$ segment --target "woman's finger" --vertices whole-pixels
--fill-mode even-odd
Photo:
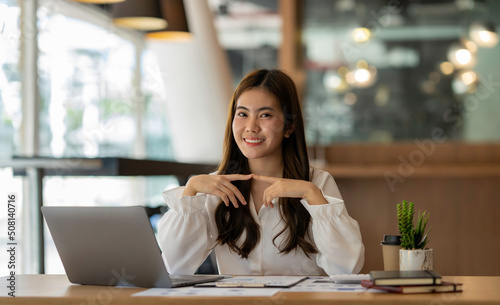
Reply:
[[[274,183],[280,180],[281,178],[272,177],[259,175],[255,174],[252,174],[252,178],[256,179],[257,180],[263,181],[265,182]]]
[[[229,206],[229,200],[226,194],[223,192],[219,190],[215,190],[212,194],[219,197],[223,201],[226,206]]]
[[[271,186],[267,188],[266,188],[263,195],[263,201],[265,206],[268,207],[274,207],[273,203],[272,202],[273,197],[274,199],[273,190],[272,186]]]
[[[238,201],[235,196],[234,194],[230,189],[223,185],[220,185],[219,190],[225,194],[233,204],[235,208],[238,208]]]
[[[230,181],[247,180],[251,179],[252,177],[252,175],[250,174],[246,175],[238,174],[231,174],[227,175],[221,175],[221,176],[226,178]]]
[[[239,199],[239,201],[244,205],[248,204],[247,203],[244,197],[238,188],[229,181],[227,180],[226,179],[224,183],[223,181],[223,185],[233,192],[232,193]]]

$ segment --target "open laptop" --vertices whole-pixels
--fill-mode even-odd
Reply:
[[[194,285],[200,283],[216,281],[225,277],[216,275],[169,275],[165,267],[157,241],[144,208],[139,206],[129,207],[64,207],[46,206],[41,208],[70,282],[78,284],[119,286],[154,287],[168,288]]]

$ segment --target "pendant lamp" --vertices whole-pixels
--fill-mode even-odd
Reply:
[[[492,22],[475,22],[470,26],[470,30],[469,34],[471,39],[480,47],[492,48],[496,46],[498,42],[498,34],[496,31],[496,25]]]
[[[162,17],[161,13],[159,0],[129,0],[119,3],[113,4],[111,12],[112,13],[113,23],[118,26],[143,31],[150,31],[164,29],[167,25],[167,21]]]
[[[188,41],[192,39],[192,35],[189,31],[186,12],[184,5],[183,0],[160,0],[160,4],[161,12],[162,17],[167,20],[167,26],[159,30],[155,31],[151,31],[146,34],[146,37],[150,39],[160,40],[181,41]]]

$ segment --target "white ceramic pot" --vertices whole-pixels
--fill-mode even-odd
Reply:
[[[399,270],[433,270],[433,249],[427,249],[411,250],[399,249]]]

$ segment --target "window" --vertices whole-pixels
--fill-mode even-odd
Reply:
[[[115,157],[148,158],[160,160],[172,160],[173,156],[166,112],[164,85],[161,76],[157,72],[157,63],[155,54],[146,50],[141,33],[114,28],[106,13],[97,6],[67,1],[39,1],[38,6],[27,0],[21,8],[18,0],[0,0],[0,146],[0,160],[5,160],[24,153],[22,139],[26,132],[22,127],[24,111],[34,111],[33,100],[28,108],[23,103],[27,98],[21,99],[23,76],[38,74],[37,85],[39,100],[38,122],[27,122],[36,128],[35,153],[40,156],[57,157]],[[178,185],[177,178],[168,176],[146,177],[90,177],[46,176],[43,181],[43,200],[45,205],[138,205],[155,206],[164,204],[161,193],[165,188]],[[1,191],[17,193],[18,199],[18,227],[19,243],[25,242],[17,254],[19,262],[15,273],[36,273],[37,254],[30,251],[27,225],[30,211],[24,210],[23,189],[28,189],[29,183],[24,183],[26,178],[14,176],[11,168],[0,168],[0,179]],[[49,232],[45,227],[45,273],[65,273]],[[26,65],[24,60],[31,55],[21,54],[20,45],[21,38],[37,48],[37,67]],[[20,26],[28,14],[36,15],[38,35],[22,35]],[[1,265],[0,275],[8,274],[7,265]],[[3,224],[5,213],[1,213],[0,220]]]
[[[159,65],[155,54],[148,50],[143,53],[142,67],[141,71],[143,80],[142,85],[142,91],[144,95],[144,102],[145,106],[143,118],[143,132],[145,144],[146,157],[153,159],[174,159],[174,154],[170,138],[170,131],[167,119],[167,107],[165,103],[166,95],[164,88],[164,79],[159,69]]]
[[[431,138],[434,131],[441,130],[451,141],[500,141],[498,120],[492,118],[499,115],[498,91],[490,85],[496,81],[500,45],[486,47],[474,42],[469,30],[472,23],[498,20],[500,5],[497,1],[416,1],[317,1],[304,1],[304,18],[303,41],[306,52],[305,60],[307,73],[306,94],[304,101],[308,144],[324,146],[340,142],[385,142],[408,141],[424,138]],[[455,56],[462,53],[463,64],[454,61]]]
[[[19,27],[20,9],[18,2],[15,0],[0,0],[0,145],[2,148],[0,151],[0,159],[5,159],[18,152],[20,143],[20,136],[19,132],[22,120],[21,103],[21,77],[19,69],[19,43],[20,31]]]
[[[20,30],[19,26],[20,14],[20,8],[17,0],[0,0],[0,148],[0,161],[9,158],[10,156],[19,152],[20,142],[20,130],[22,118],[21,99],[21,77],[19,69],[19,46]],[[16,206],[16,214],[18,220],[23,207],[23,200],[22,196],[23,182],[21,178],[13,176],[13,171],[9,168],[0,168],[0,196],[6,200],[8,194],[13,193],[17,195]],[[7,224],[7,205],[4,210],[0,213],[0,224]],[[8,264],[0,264],[0,275],[3,276],[9,273]],[[0,252],[0,261],[9,262],[6,251]],[[7,244],[7,234],[0,234],[0,242],[3,246]],[[16,235],[19,236],[21,228],[16,224]]]
[[[90,12],[83,10],[73,13],[72,7],[55,9],[41,5],[38,10],[39,19],[39,85],[41,96],[40,127],[39,136],[39,154],[60,157],[146,157],[165,160],[173,157],[170,145],[162,78],[158,74],[155,54],[144,49],[142,39],[131,35],[124,35],[110,25],[102,22],[98,24],[88,21]],[[161,191],[167,186],[177,184],[176,178],[170,177],[54,177],[44,178],[44,205],[100,205],[115,206],[138,205],[162,205]],[[60,273],[65,272],[49,233],[46,228],[46,250],[45,261],[46,273]]]
[[[104,28],[55,12],[47,16],[39,26],[38,44],[39,48],[39,84],[41,99],[39,139],[39,155],[63,157],[130,156],[134,155],[134,144],[137,130],[134,115],[141,101],[137,99],[134,86],[134,69],[137,64],[134,60],[135,47],[132,42],[117,35]],[[39,11],[46,11],[42,6]]]
[[[282,21],[279,11],[279,1],[275,0],[257,1],[228,1],[208,0],[214,16],[214,23],[217,30],[218,39],[222,47],[226,50],[232,71],[233,81],[233,87],[235,88],[244,76],[253,70],[262,68],[271,69],[278,68],[278,52],[281,42],[281,33]]]

